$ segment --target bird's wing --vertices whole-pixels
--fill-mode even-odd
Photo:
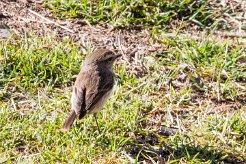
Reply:
[[[84,82],[82,79],[85,79],[86,74],[82,73],[80,73],[77,78],[74,85],[71,100],[72,108],[75,112],[78,116],[78,114],[83,117],[86,113],[86,90]]]
[[[113,88],[114,84],[113,74],[111,72],[106,75],[108,76],[92,76],[94,77],[93,80],[96,85],[92,86],[93,85],[89,85],[92,87],[88,87],[86,93],[86,110],[88,114],[101,99],[103,96]]]
[[[100,77],[98,71],[88,71],[86,72],[80,72],[75,82],[73,89],[71,101],[73,110],[75,111],[78,116],[79,113],[79,118],[82,118],[85,114],[90,112],[93,108],[101,99],[106,93],[112,89],[114,85],[113,74],[111,73],[106,76],[102,76],[104,77],[103,79],[101,75]]]

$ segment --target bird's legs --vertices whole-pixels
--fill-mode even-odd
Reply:
[[[100,128],[97,120],[97,113],[95,113],[93,114],[96,121],[96,122],[98,129],[99,133],[101,134]]]

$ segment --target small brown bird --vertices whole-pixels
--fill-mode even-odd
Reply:
[[[107,49],[99,49],[94,51],[91,55],[87,57],[82,66],[80,72],[77,77],[74,85],[71,99],[71,103],[72,111],[69,117],[65,121],[62,128],[65,130],[69,130],[71,127],[76,117],[79,115],[79,119],[83,118],[87,114],[94,114],[96,121],[98,127],[96,115],[97,112],[102,109],[111,92],[114,85],[114,76],[113,67],[114,61],[121,55],[116,55],[114,52]]]

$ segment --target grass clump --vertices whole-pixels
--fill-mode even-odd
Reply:
[[[84,0],[80,1],[76,0],[68,0],[64,1],[56,0],[48,1],[44,4],[61,18],[83,18],[87,20],[93,24],[105,22],[109,23],[115,26],[124,26],[122,27],[133,25],[146,25],[150,27],[160,28],[167,27],[168,22],[175,19],[182,20],[191,20],[195,22],[201,26],[211,26],[213,22],[214,14],[213,16],[214,11],[209,7],[209,3],[205,0],[198,0],[192,1],[188,0],[168,1],[166,0],[162,1],[156,0],[146,1],[142,0],[138,1],[128,0],[116,0],[112,1],[108,0],[98,1],[88,1]]]
[[[79,46],[66,39],[59,43],[55,39],[47,38],[28,37],[18,40],[11,38],[5,42],[1,42],[0,53],[3,59],[1,62],[0,68],[1,72],[0,77],[2,79],[0,85],[6,84],[22,88],[30,88],[42,86],[62,86],[71,85],[71,77],[79,72],[79,66],[83,58],[82,54],[79,53]]]
[[[242,62],[245,60],[245,47],[241,47],[235,48],[227,43],[226,42],[220,45],[214,42],[206,41],[201,41],[201,42],[186,40],[179,42],[173,40],[167,43],[169,44],[168,50],[162,53],[157,55],[162,62],[165,63],[165,67],[172,70],[172,74],[174,75],[174,78],[180,77],[186,82],[190,81],[190,85],[188,85],[196,91],[203,92],[212,99],[217,99],[218,101],[233,100],[237,99],[241,101],[245,101],[245,81],[246,77],[245,72],[245,63]],[[174,69],[173,68],[174,65],[179,66]]]

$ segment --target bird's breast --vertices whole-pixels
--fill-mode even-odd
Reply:
[[[93,107],[89,112],[89,114],[96,113],[101,110],[110,96],[112,92],[112,89],[110,90],[106,93],[102,97]]]

